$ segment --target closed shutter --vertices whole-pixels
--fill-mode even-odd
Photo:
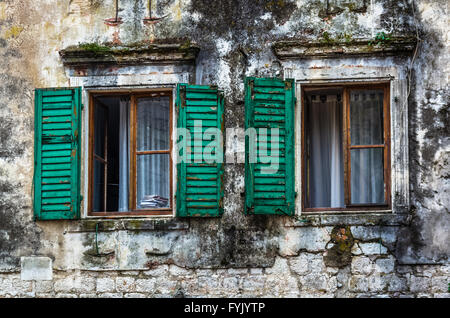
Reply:
[[[81,88],[59,88],[57,89],[36,89],[35,94],[35,148],[34,155],[35,159],[34,172],[34,215],[37,220],[79,219],[80,215],[80,127],[81,105]]]
[[[176,197],[177,207],[177,217],[220,217],[223,213],[223,125],[223,94],[215,87],[211,86],[179,84],[177,88],[177,96],[178,128],[185,128],[190,134],[190,140],[180,138],[178,156],[185,156],[187,160],[183,162],[177,161],[177,193]],[[215,136],[216,140],[212,141],[210,136],[202,134],[210,128],[218,128],[222,136]],[[214,153],[217,161],[207,160],[201,154]],[[195,128],[196,123],[201,123],[202,129]],[[210,148],[216,142],[213,152]]]
[[[261,214],[294,215],[295,211],[294,134],[294,113],[295,103],[294,80],[283,80],[272,78],[247,78],[245,85],[245,126],[247,134],[246,139],[245,183],[246,195],[246,214]],[[278,166],[273,170],[267,170],[270,165],[269,161],[277,155],[279,159]],[[257,138],[254,143],[248,131],[252,128],[256,129]],[[271,134],[271,128],[279,128],[279,138]],[[262,134],[261,128],[267,128],[267,134]],[[277,138],[279,142],[275,145],[271,142]]]

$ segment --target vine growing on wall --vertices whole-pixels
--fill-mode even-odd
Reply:
[[[369,41],[368,45],[370,46],[375,45],[381,45],[389,43],[389,42],[391,39],[391,34],[387,34],[384,32],[378,32],[373,40]]]

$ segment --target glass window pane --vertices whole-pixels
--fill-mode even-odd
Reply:
[[[366,145],[383,144],[383,133],[384,135],[383,126],[383,90],[354,90],[350,92],[350,117],[351,145]]]
[[[137,155],[137,209],[145,209],[166,208],[170,206],[170,159],[169,154],[153,154],[149,155]]]
[[[351,204],[381,204],[385,203],[384,188],[384,165],[383,148],[369,148],[365,149],[351,149]]]
[[[104,170],[104,164],[97,160],[94,160],[93,184],[93,191],[92,210],[95,212],[105,212],[104,201],[104,175],[105,177]]]
[[[96,105],[94,108],[94,117],[95,121],[94,126],[94,153],[102,158],[105,158],[105,135],[106,131],[105,131],[107,119],[107,111],[104,107]]]
[[[160,150],[169,150],[169,145],[170,135],[169,128],[170,100],[168,96],[160,96],[162,97],[140,98],[137,101],[137,151]]]

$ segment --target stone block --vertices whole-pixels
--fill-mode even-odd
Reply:
[[[351,272],[354,274],[370,275],[372,273],[373,269],[373,264],[371,260],[367,257],[361,256],[356,256],[352,258],[351,268]]]
[[[96,284],[96,288],[97,292],[112,292],[116,290],[115,287],[115,280],[112,278],[97,278]]]
[[[422,277],[412,276],[411,275],[409,285],[410,283],[410,291],[413,292],[425,292],[430,290],[431,284],[431,278],[426,277]]]
[[[356,275],[352,276],[349,282],[349,290],[353,292],[367,292],[369,288],[369,281],[367,277],[359,275]]]
[[[431,278],[432,290],[433,293],[445,293],[449,292],[449,290],[450,278],[447,276],[437,276]]]
[[[388,249],[379,243],[371,242],[369,243],[359,243],[359,246],[363,254],[368,255],[379,255],[386,254]]]
[[[131,277],[117,277],[115,282],[116,284],[116,290],[119,292],[134,292],[136,287],[135,284],[135,279]]]
[[[137,279],[136,282],[136,291],[139,292],[153,293],[155,290],[156,282],[157,281],[153,278],[149,279]]]
[[[391,273],[394,271],[395,265],[395,259],[391,257],[387,257],[389,258],[380,258],[376,260],[375,265],[375,272],[386,273]]]

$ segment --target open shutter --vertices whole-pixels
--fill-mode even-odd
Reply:
[[[35,144],[34,155],[35,159],[34,174],[34,215],[37,220],[79,219],[80,213],[80,145],[81,88],[59,88],[55,89],[35,89]]]
[[[177,192],[176,196],[177,208],[177,217],[220,217],[223,213],[223,116],[223,95],[215,86],[179,84],[177,88],[177,94],[178,128],[185,128],[190,134],[190,139],[179,139],[178,156],[182,156],[186,150],[186,161],[177,163]],[[211,147],[214,143],[209,135],[200,134],[208,130],[211,132],[210,128],[217,128],[220,132],[220,136],[215,136],[216,148],[211,152]],[[217,161],[205,160],[203,154],[212,152],[216,155]],[[201,130],[193,125],[201,123]]]
[[[245,173],[246,207],[246,214],[261,214],[294,215],[295,209],[294,129],[294,112],[295,104],[294,81],[271,78],[247,78],[245,85],[245,126],[247,134],[246,139]],[[274,144],[278,137],[271,135],[271,128],[279,128],[278,143]],[[272,160],[278,156],[278,166],[272,165],[273,170],[267,170],[272,164],[267,160]],[[256,129],[256,140],[252,138],[249,132],[252,128]],[[266,135],[261,134],[260,128],[267,128]]]

